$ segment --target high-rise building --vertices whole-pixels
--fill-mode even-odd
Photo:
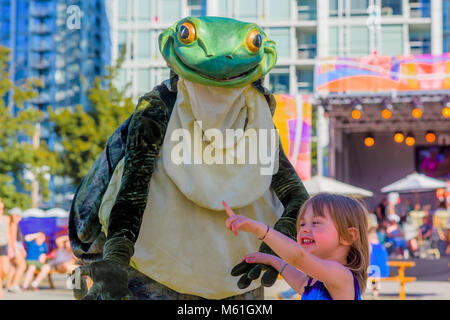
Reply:
[[[11,80],[17,84],[21,84],[25,79],[35,77],[41,79],[44,86],[38,89],[39,96],[26,104],[26,108],[37,108],[44,111],[44,119],[40,126],[41,133],[40,140],[45,141],[51,149],[58,149],[58,139],[52,132],[49,127],[48,117],[46,113],[49,107],[58,108],[65,107],[74,108],[78,103],[89,109],[87,97],[87,90],[95,77],[103,74],[105,67],[110,64],[110,35],[109,24],[104,0],[0,0],[0,44],[11,49],[11,57],[9,69]],[[49,182],[52,193],[51,201],[44,206],[67,205],[66,192],[73,192],[73,188],[66,179],[52,175]],[[16,111],[11,99],[6,98],[11,113]],[[82,79],[86,80],[85,87]]]
[[[450,0],[442,0],[443,10],[442,8],[443,16],[443,51],[446,52],[450,52]]]
[[[315,58],[329,56],[363,56],[375,52],[380,55],[393,55],[429,53],[440,54],[443,50],[442,0],[360,0],[188,0],[112,0],[112,60],[117,58],[121,48],[125,46],[127,50],[126,60],[120,75],[119,84],[132,83],[132,94],[137,97],[168,77],[169,72],[158,50],[157,38],[160,32],[182,17],[204,15],[230,17],[246,21],[255,22],[262,27],[271,38],[276,41],[279,56],[277,64],[268,77],[270,87],[274,92],[295,94],[313,92]]]

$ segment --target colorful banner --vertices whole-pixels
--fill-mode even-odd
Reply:
[[[277,103],[277,107],[273,118],[275,125],[279,132],[282,146],[285,153],[289,159],[302,181],[311,179],[311,133],[312,111],[311,97],[308,95],[298,96],[297,100],[292,96],[284,94],[274,94]]]
[[[374,92],[398,90],[398,91],[437,90],[450,89],[450,53],[445,53],[441,55],[432,55],[428,54],[420,55],[398,56],[379,56],[375,54],[369,56],[357,58],[321,58],[316,62],[315,73],[315,91],[342,92]]]

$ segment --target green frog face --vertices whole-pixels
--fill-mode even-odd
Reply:
[[[242,22],[234,19],[217,17],[186,17],[165,30],[159,37],[159,44],[160,50],[169,67],[173,69],[178,75],[190,81],[206,85],[235,88],[244,86],[255,81],[269,72],[276,62],[277,57],[275,42],[269,39],[262,29],[253,23]]]

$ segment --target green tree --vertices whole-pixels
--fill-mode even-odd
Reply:
[[[31,205],[31,198],[28,193],[31,189],[31,182],[24,178],[26,170],[32,173],[40,185],[40,192],[44,199],[48,200],[50,193],[48,189],[48,181],[44,176],[56,169],[56,155],[49,150],[46,144],[41,142],[38,147],[33,147],[32,140],[36,133],[36,124],[42,121],[44,115],[40,110],[33,108],[24,108],[24,103],[38,96],[36,88],[42,85],[38,79],[27,79],[23,85],[17,86],[9,78],[8,66],[10,49],[0,46],[0,196],[4,201],[7,208],[15,207],[26,208]],[[18,107],[18,111],[14,115],[9,109],[5,102],[5,98],[8,93],[12,93],[9,97],[14,105]],[[22,186],[25,192],[19,192],[16,186],[17,182]],[[47,171],[41,169],[47,167]]]
[[[71,178],[74,185],[78,185],[86,175],[91,167],[102,151],[105,145],[107,140],[117,127],[131,115],[134,110],[135,105],[131,97],[126,94],[129,83],[122,89],[115,88],[114,81],[118,75],[121,66],[124,60],[124,53],[123,51],[115,65],[107,67],[106,74],[103,79],[103,83],[101,77],[96,77],[93,86],[89,91],[88,97],[92,107],[87,110],[80,105],[73,110],[66,108],[60,108],[54,111],[50,109],[49,114],[50,121],[54,124],[53,128],[58,137],[60,137],[63,149],[60,153],[60,158],[58,170],[59,175]]]

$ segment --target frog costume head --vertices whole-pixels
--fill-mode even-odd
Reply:
[[[187,17],[174,24],[163,32],[159,37],[160,50],[169,67],[175,71],[178,75],[190,81],[205,85],[223,87],[235,88],[244,86],[253,82],[267,74],[276,63],[277,55],[274,41],[270,40],[261,28],[253,23],[248,23],[229,18],[215,17]]]

